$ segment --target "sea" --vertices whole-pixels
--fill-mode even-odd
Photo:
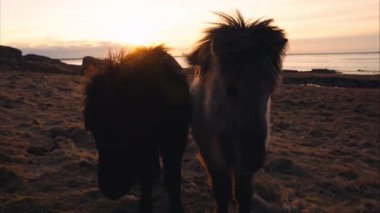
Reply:
[[[346,74],[358,74],[369,75],[380,74],[380,52],[367,52],[365,53],[316,53],[294,54],[287,54],[284,59],[283,69],[287,70],[308,71],[315,69],[324,69],[335,70],[338,72]],[[82,58],[74,58],[72,59],[61,59],[62,62],[69,64],[82,65]],[[184,67],[188,67],[187,63],[184,56],[175,56],[178,62]]]

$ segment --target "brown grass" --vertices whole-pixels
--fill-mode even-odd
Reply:
[[[258,208],[257,212],[380,212],[380,89],[335,88],[289,85],[283,85],[273,97],[272,118],[272,138],[265,167],[256,174],[254,182],[255,202]],[[137,188],[116,202],[103,197],[97,188],[96,172],[97,168],[97,156],[91,135],[83,129],[82,110],[83,89],[85,81],[84,77],[56,74],[0,71],[0,208],[2,212],[60,212],[64,211],[77,212],[135,212],[138,206],[139,196]],[[213,204],[208,188],[206,175],[196,158],[198,152],[190,133],[188,146],[183,161],[183,179],[182,192],[186,212],[211,212]],[[154,194],[156,212],[167,212],[167,196],[157,179]]]

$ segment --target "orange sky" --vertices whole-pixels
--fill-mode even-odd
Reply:
[[[175,50],[176,54],[186,53],[202,35],[202,29],[210,26],[209,22],[216,21],[216,17],[210,12],[215,11],[232,12],[238,8],[246,18],[274,18],[276,24],[285,30],[290,41],[289,53],[314,52],[338,52],[379,51],[379,0],[277,0],[234,0],[187,0],[183,1],[173,0],[140,0],[136,1],[116,0],[13,0],[0,0],[0,44],[9,45],[22,49],[39,51],[43,50],[49,55],[55,57],[66,57],[71,54],[75,57],[89,55],[88,51],[94,51],[93,55],[105,54],[104,50],[118,44],[126,45],[130,44],[135,45],[164,43]]]

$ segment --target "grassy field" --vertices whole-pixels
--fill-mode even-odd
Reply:
[[[380,89],[339,88],[283,84],[276,92],[273,98],[271,125],[272,134],[266,164],[256,175],[254,181],[254,201],[257,206],[256,212],[380,212]],[[84,130],[82,114],[83,91],[86,79],[84,77],[59,74],[9,71],[0,71],[0,212],[135,212],[138,206],[139,196],[137,185],[130,193],[119,200],[113,201],[103,197],[97,188],[97,155],[92,136]],[[189,132],[189,141],[183,161],[183,179],[182,192],[184,205],[187,212],[212,212],[213,204],[208,188],[206,174],[197,159],[198,150]],[[155,180],[154,196],[156,212],[167,212],[167,197],[160,180]]]

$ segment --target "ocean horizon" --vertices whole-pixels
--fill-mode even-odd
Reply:
[[[310,53],[288,54],[284,57],[283,69],[286,70],[309,71],[313,69],[324,69],[335,70],[338,72],[346,74],[363,74],[367,75],[380,74],[380,52],[362,52],[358,53]],[[82,65],[82,58],[72,58],[70,59],[59,59],[63,62],[69,64]],[[180,63],[182,67],[188,67],[187,63],[184,56],[174,56],[179,63]]]

